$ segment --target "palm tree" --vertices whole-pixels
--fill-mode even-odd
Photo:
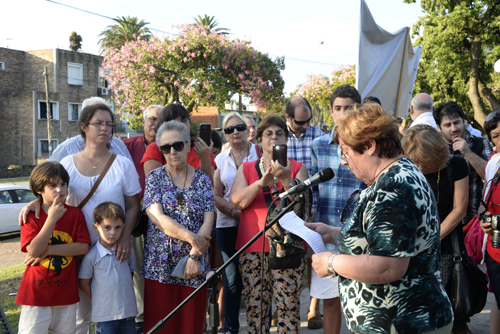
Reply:
[[[69,39],[70,43],[70,48],[75,52],[81,49],[82,47],[81,43],[82,41],[82,37],[75,32],[72,32],[70,35]]]
[[[227,35],[229,33],[230,29],[226,28],[215,28],[219,25],[218,20],[215,20],[215,16],[210,17],[205,14],[204,18],[199,15],[197,15],[199,16],[194,18],[194,25],[206,26],[210,31],[215,31],[215,32]]]
[[[97,36],[102,37],[99,41],[101,49],[100,53],[103,54],[107,52],[109,48],[121,49],[122,46],[127,42],[135,40],[140,36],[143,39],[149,40],[152,35],[151,31],[144,27],[150,23],[143,20],[140,20],[136,17],[122,16],[112,20],[117,21],[117,24],[109,26]]]

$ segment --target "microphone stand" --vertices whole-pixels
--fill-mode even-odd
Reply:
[[[221,279],[221,276],[225,268],[228,266],[256,241],[284,215],[290,211],[295,204],[299,203],[301,199],[304,195],[301,193],[297,193],[294,200],[275,217],[258,233],[239,250],[227,261],[220,267],[216,271],[212,270],[207,274],[206,281],[195,290],[172,311],[164,318],[157,323],[155,325],[147,334],[153,334],[158,332],[166,323],[169,320],[183,307],[202,290],[209,284],[210,301],[209,306],[209,323],[212,329],[212,334],[217,334],[219,319],[217,298],[217,286]]]

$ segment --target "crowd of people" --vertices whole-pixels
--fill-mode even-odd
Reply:
[[[86,99],[79,120],[80,134],[61,143],[47,161],[37,166],[30,177],[30,187],[38,199],[27,205],[20,214],[22,251],[27,252],[26,267],[16,302],[22,306],[18,333],[88,333],[90,322],[96,322],[96,333],[147,333],[204,282],[214,264],[210,251],[218,251],[224,264],[288,204],[307,227],[320,234],[328,251],[315,254],[304,240],[276,224],[225,268],[219,301],[221,315],[218,332],[234,334],[240,332],[239,313],[242,296],[245,302],[248,333],[269,333],[271,325],[280,333],[300,332],[300,300],[303,278],[307,270],[310,298],[307,326],[329,334],[340,333],[342,311],[348,328],[352,333],[470,333],[467,318],[454,313],[447,290],[452,275],[453,259],[452,236],[458,238],[460,250],[466,252],[463,226],[480,213],[478,225],[488,235],[484,257],[495,299],[490,318],[491,334],[500,332],[500,312],[496,301],[500,295],[500,230],[496,223],[500,191],[497,187],[500,171],[500,154],[492,149],[500,140],[500,113],[492,112],[483,126],[487,139],[470,133],[466,114],[455,101],[434,105],[430,94],[416,94],[410,105],[411,126],[403,130],[394,117],[383,109],[377,97],[362,98],[354,87],[342,84],[331,93],[330,110],[335,126],[328,134],[311,125],[312,109],[305,97],[294,97],[287,100],[285,116],[270,115],[259,122],[235,112],[227,113],[222,122],[224,145],[218,132],[212,131],[210,144],[194,133],[189,112],[180,104],[150,105],[143,113],[144,134],[122,140],[113,135],[114,115],[101,98]],[[201,333],[206,331],[207,289],[202,290],[166,323],[159,333]],[[292,195],[277,202],[278,196],[326,168],[332,168],[336,177],[297,195]],[[286,145],[287,161],[280,163],[272,156],[275,145]],[[148,215],[144,233],[132,234],[141,215]]]

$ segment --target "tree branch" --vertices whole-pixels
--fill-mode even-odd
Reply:
[[[480,78],[479,73],[479,63],[481,55],[482,39],[478,36],[476,36],[472,44],[471,65],[471,74],[469,82],[469,89],[467,94],[472,105],[474,112],[474,118],[479,125],[483,126],[486,117],[484,107],[481,100],[480,95],[478,88],[478,83]]]

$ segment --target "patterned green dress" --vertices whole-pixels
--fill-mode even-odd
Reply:
[[[380,176],[376,183],[364,190],[356,207],[338,236],[337,242],[341,254],[358,255],[365,254],[392,257],[411,257],[407,271],[401,279],[387,284],[367,284],[341,277],[340,282],[341,301],[348,328],[354,333],[388,333],[393,323],[399,334],[425,333],[445,326],[452,322],[453,316],[450,302],[439,281],[440,273],[440,225],[435,198],[425,178],[411,160],[403,158],[386,172]]]

